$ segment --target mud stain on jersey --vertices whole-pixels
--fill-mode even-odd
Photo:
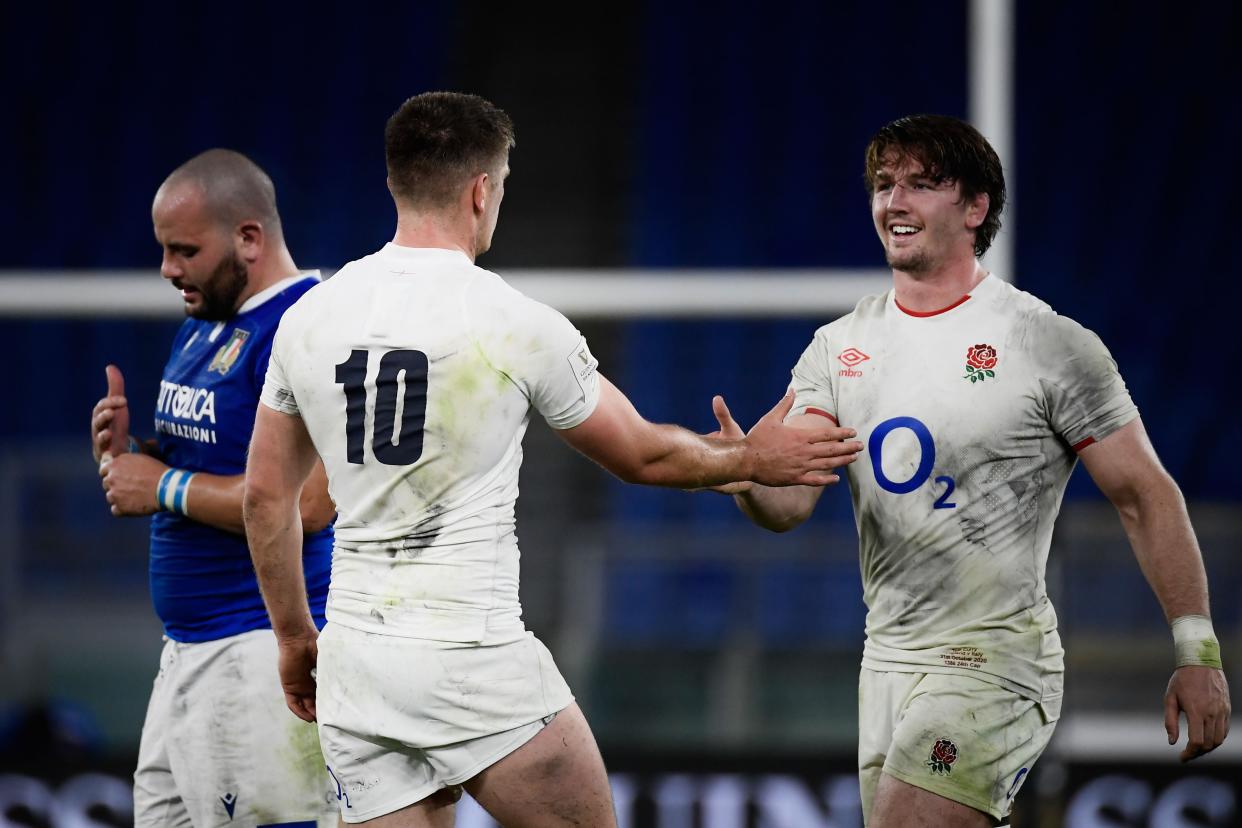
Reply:
[[[987,549],[987,543],[985,538],[985,534],[987,527],[983,521],[970,517],[964,516],[959,519],[958,523],[961,528],[963,539],[968,543]]]

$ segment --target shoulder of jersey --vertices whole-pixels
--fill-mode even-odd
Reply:
[[[992,293],[993,301],[1002,307],[1006,307],[1019,314],[1028,314],[1055,313],[1048,303],[1027,291],[1022,290],[1007,282],[1001,281],[998,290]]]
[[[1032,334],[1048,338],[1053,346],[1058,346],[1068,344],[1064,337],[1076,339],[1079,331],[1086,330],[1080,324],[1068,317],[1060,315],[1045,301],[1008,283],[1002,283],[1000,290],[992,295],[992,300],[1000,312],[1011,315],[1017,320],[1025,320]]]
[[[324,294],[331,292],[332,278],[321,280],[309,287],[285,310],[284,315],[288,315],[294,312],[301,311],[322,300]],[[337,271],[338,274],[346,268]]]
[[[1019,326],[1026,328],[1027,347],[1039,362],[1054,366],[1063,364],[1068,360],[1081,359],[1087,355],[1105,352],[1106,348],[1094,332],[1070,317],[1059,314],[1047,303],[1029,293],[1005,283],[1003,293],[998,294],[999,300],[1005,304]]]
[[[867,295],[860,299],[852,312],[840,318],[842,319],[878,315],[883,315],[891,289],[883,293]]]
[[[860,299],[854,309],[817,329],[816,337],[826,338],[834,332],[843,328],[857,321],[863,320],[883,314],[888,294],[888,293],[868,295]]]
[[[472,299],[485,300],[488,296],[498,303],[511,307],[515,305],[524,307],[531,310],[540,309],[554,310],[542,302],[527,295],[506,281],[497,273],[475,266],[476,277],[469,286],[472,293]]]
[[[505,295],[516,296],[529,299],[526,295],[510,284],[502,277],[496,273],[476,265],[473,268],[475,278],[471,286],[477,289],[494,290]]]

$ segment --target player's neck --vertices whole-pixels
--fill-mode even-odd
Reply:
[[[454,222],[434,213],[407,211],[398,211],[398,221],[393,243],[403,247],[448,249],[462,252],[473,262],[476,257],[474,247],[474,235],[470,228],[464,227],[462,222]]]
[[[949,307],[971,292],[989,273],[972,257],[967,261],[956,262],[929,271],[913,272],[893,270],[895,297],[899,305],[906,310],[922,313],[937,311]]]
[[[252,297],[283,280],[296,275],[300,272],[293,260],[287,248],[282,245],[278,250],[271,251],[248,268],[247,288],[239,297],[237,305],[239,308]]]

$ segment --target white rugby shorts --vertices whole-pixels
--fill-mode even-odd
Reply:
[[[134,787],[135,827],[144,828],[287,825],[305,828],[336,825],[336,790],[323,762],[314,725],[299,720],[286,706],[277,670],[277,646],[272,630],[258,630],[210,642],[182,643],[166,640],[144,723]]]
[[[1053,734],[1060,706],[1041,704],[993,683],[966,675],[863,670],[859,681],[859,771],[864,820],[868,821],[881,773],[991,815],[1000,822],[1009,814],[1013,799]]]
[[[351,823],[372,819],[416,803],[440,789],[462,784],[528,742],[555,714],[573,702],[573,696],[545,646],[529,632],[511,643],[483,646],[367,633],[330,622],[319,637],[316,704],[321,744],[336,787],[342,819]]]

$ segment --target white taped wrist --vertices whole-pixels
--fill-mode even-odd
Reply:
[[[1219,643],[1215,635],[1210,617],[1201,615],[1189,615],[1174,618],[1171,625],[1174,639],[1176,663],[1177,667],[1192,665],[1222,669],[1222,663]]]

